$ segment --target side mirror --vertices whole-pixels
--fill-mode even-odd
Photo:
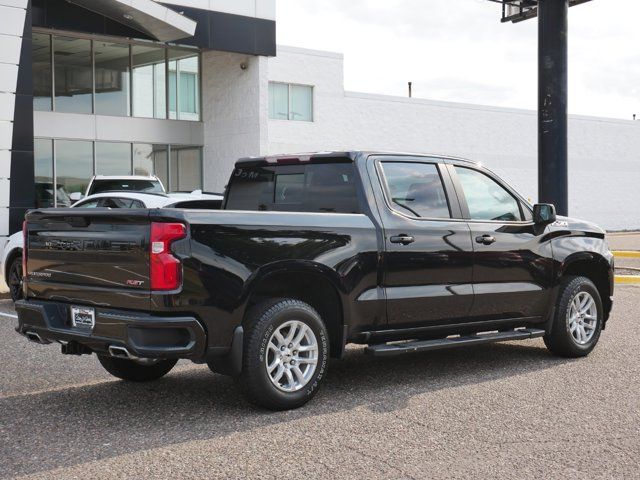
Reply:
[[[550,224],[556,222],[556,210],[554,204],[535,204],[533,210],[533,219],[536,224]]]
[[[70,199],[75,202],[80,200],[83,198],[83,194],[79,192],[74,192],[69,195],[69,197]]]

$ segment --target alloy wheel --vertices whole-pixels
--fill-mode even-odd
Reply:
[[[271,382],[280,390],[286,392],[295,392],[305,387],[309,382],[315,373],[318,361],[318,342],[312,329],[306,324],[297,320],[293,320],[280,325],[271,336],[267,345],[267,353],[265,357],[265,366]]]
[[[598,320],[597,304],[589,292],[581,291],[576,294],[571,301],[567,315],[567,320],[570,332],[575,342],[579,345],[584,345],[590,342],[596,331]]]

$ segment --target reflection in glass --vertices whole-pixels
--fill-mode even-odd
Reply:
[[[437,168],[435,164],[411,162],[382,162],[388,198],[395,210],[399,210],[408,215],[423,218],[447,218],[451,217],[445,190]]]
[[[95,89],[96,93],[95,102],[96,114],[116,116],[130,116],[129,71],[129,45],[94,41],[95,69]]]
[[[160,180],[166,189],[170,188],[169,187],[168,175],[169,167],[168,150],[164,146],[163,149],[158,149],[154,154],[154,170],[155,174]]]
[[[91,54],[91,41],[87,40],[68,37],[53,36],[55,75],[55,99],[56,111],[61,112],[91,114],[93,109],[92,104],[93,80]]]
[[[287,120],[289,108],[288,103],[288,84],[276,83],[271,82],[269,85],[269,118],[280,120]]]
[[[167,185],[166,181],[167,177],[167,145],[138,144],[133,144],[133,163],[134,175],[145,175],[143,176],[155,175],[159,177],[165,186]]]
[[[131,143],[96,142],[96,175],[131,175]]]
[[[165,49],[148,46],[133,45],[132,50],[133,86],[133,114],[137,117],[166,119],[166,88]]]
[[[93,174],[93,147],[92,142],[63,140],[56,140],[56,182],[60,188],[62,188],[67,195],[76,192],[84,194],[88,185],[89,181]]]
[[[200,119],[199,112],[199,56],[195,55],[191,52],[182,50],[169,50],[169,76],[168,80],[169,106],[169,118],[173,119],[192,120],[196,121]]]
[[[188,192],[202,188],[201,147],[185,147],[171,146],[171,184],[170,191],[184,191]]]
[[[35,33],[33,35],[33,52],[32,65],[34,89],[34,110],[39,111],[52,111],[52,86],[51,57],[51,39],[50,35]]]
[[[52,140],[44,139],[34,139],[34,154],[36,205],[37,208],[46,208],[54,206],[53,169],[53,149]]]
[[[291,85],[291,105],[290,120],[303,121],[313,121],[313,91],[312,87],[307,86]]]

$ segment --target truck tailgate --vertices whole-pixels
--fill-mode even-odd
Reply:
[[[27,297],[95,305],[109,306],[117,302],[122,307],[127,306],[133,309],[148,309],[150,299],[149,286],[149,249],[150,223],[148,210],[127,210],[54,209],[29,213],[27,217]]]

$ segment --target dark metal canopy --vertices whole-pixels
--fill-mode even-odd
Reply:
[[[69,2],[105,16],[136,30],[144,33],[161,42],[169,42],[191,37],[195,34],[197,23],[183,15],[152,0],[68,0]]]

